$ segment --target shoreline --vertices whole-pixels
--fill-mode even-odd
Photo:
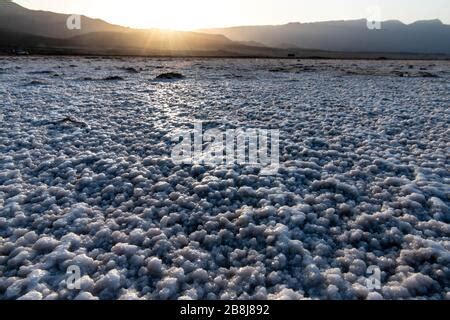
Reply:
[[[82,57],[89,56],[130,58],[134,57],[147,58],[172,58],[187,59],[191,58],[212,59],[272,59],[295,60],[301,59],[310,60],[362,60],[385,61],[434,61],[450,61],[450,54],[438,53],[433,54],[421,53],[397,52],[351,52],[329,51],[310,49],[282,49],[266,47],[265,48],[253,47],[226,47],[222,49],[210,50],[148,50],[141,48],[117,48],[67,47],[35,47],[31,46],[17,47],[8,46],[0,47],[0,56],[73,56]]]
[[[0,57],[79,57],[86,58],[93,57],[106,59],[131,58],[167,59],[221,59],[240,59],[283,60],[316,60],[349,61],[353,60],[358,61],[439,61],[443,62],[450,61],[450,56],[441,57],[438,55],[427,56],[415,55],[411,57],[401,56],[394,56],[388,57],[384,56],[378,57],[372,57],[368,55],[360,54],[352,56],[338,56],[334,57],[326,56],[306,56],[286,57],[282,56],[236,55],[213,55],[179,54],[157,54],[153,55],[139,54],[119,54],[97,53],[41,53],[17,54],[0,52]]]

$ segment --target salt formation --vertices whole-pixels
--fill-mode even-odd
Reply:
[[[0,299],[392,299],[448,299],[450,294],[449,129],[449,63],[415,62],[415,69],[427,68],[438,78],[403,78],[390,75],[389,71],[370,74],[371,70],[408,68],[400,62],[236,60],[188,60],[45,58],[2,58],[0,84],[2,122],[0,128]],[[259,128],[280,130],[280,170],[276,175],[262,176],[258,168],[238,165],[227,166],[175,165],[170,158],[175,133],[191,129],[194,121],[203,121],[205,128]],[[161,67],[187,75],[183,81],[153,81]],[[381,289],[369,290],[366,284],[370,265],[380,268]],[[82,273],[76,289],[68,289],[68,267],[77,265]],[[123,81],[83,81],[87,79],[123,79]],[[140,73],[127,72],[131,65]],[[57,70],[59,77],[50,75]]]

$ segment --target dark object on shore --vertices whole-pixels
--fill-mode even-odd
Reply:
[[[58,122],[60,123],[67,124],[71,124],[82,127],[88,127],[88,125],[84,122],[74,119],[69,116],[66,117],[60,121]]]
[[[111,81],[118,81],[123,80],[125,79],[119,76],[109,76],[107,77],[106,77],[102,80]]]
[[[140,71],[135,68],[131,67],[127,67],[129,68],[125,68],[126,73],[127,72],[136,74],[140,72]]]
[[[420,71],[422,72],[419,72],[419,76],[421,77],[428,78],[438,78],[439,76],[435,74],[428,72],[424,71]]]
[[[268,71],[270,72],[286,72],[286,69],[281,67],[275,67],[277,68],[273,68]]]
[[[395,70],[392,72],[392,76],[393,75],[400,77],[410,77],[410,74],[408,72],[404,72],[399,70]]]
[[[25,50],[21,49],[13,49],[11,53],[15,55],[24,56],[25,56],[29,55],[29,52]]]
[[[393,70],[393,74],[400,77],[411,77],[434,78],[438,78],[439,76],[435,74],[425,71],[421,71],[417,73],[402,72],[402,71],[395,70],[394,72]]]
[[[159,75],[154,79],[161,80],[178,80],[186,78],[182,75],[182,74],[174,72],[170,72],[168,73],[164,73]]]
[[[28,73],[32,74],[36,74],[51,75],[55,74],[55,72],[51,70],[43,70],[41,71],[33,71]]]
[[[47,85],[49,84],[49,83],[45,81],[41,80],[33,80],[31,81],[26,85],[31,86]]]

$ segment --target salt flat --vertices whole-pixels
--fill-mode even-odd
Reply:
[[[175,59],[51,57],[0,57],[0,299],[382,299],[423,298],[450,299],[450,211],[449,136],[450,62],[226,59]],[[255,128],[280,130],[280,170],[276,175],[262,176],[257,168],[238,164],[231,166],[175,165],[170,158],[176,133],[192,129],[195,121],[201,121],[206,129]],[[71,265],[81,268],[80,289],[68,289],[66,272]],[[380,270],[381,289],[369,290],[367,269],[372,266]],[[169,80],[154,79],[163,72],[180,72],[185,78]]]

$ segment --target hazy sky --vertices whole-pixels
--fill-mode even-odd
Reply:
[[[423,19],[440,19],[445,23],[450,24],[450,0],[129,0],[125,1],[113,0],[15,0],[20,4],[29,8],[47,10],[64,13],[78,13],[106,20],[110,22],[133,27],[147,28],[154,27],[185,30],[198,28],[243,25],[281,24],[289,22],[306,22],[363,18],[368,18],[367,9],[375,5],[379,6],[381,13],[381,20],[398,19],[407,23]]]

